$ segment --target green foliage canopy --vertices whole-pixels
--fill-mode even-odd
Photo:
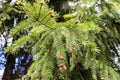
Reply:
[[[20,47],[20,46],[24,46],[26,50],[27,51],[34,54],[35,55],[33,64],[31,66],[28,72],[28,76],[30,76],[32,80],[38,79],[43,80],[72,80],[72,79],[76,80],[80,80],[84,79],[81,77],[77,77],[74,79],[72,74],[78,72],[75,69],[76,66],[81,67],[83,71],[84,70],[90,70],[91,75],[91,80],[116,80],[120,79],[120,76],[117,71],[115,71],[112,65],[113,60],[113,56],[111,50],[112,49],[116,47],[116,45],[119,45],[119,29],[117,24],[119,24],[120,16],[119,18],[120,14],[115,10],[117,9],[116,4],[119,2],[111,1],[115,3],[111,3],[109,0],[107,1],[101,0],[100,4],[99,2],[94,0],[90,0],[91,2],[90,7],[86,6],[80,6],[84,4],[85,4],[89,5],[90,1],[84,0],[76,2],[76,5],[80,7],[78,7],[74,6],[74,11],[76,11],[76,15],[72,16],[72,10],[70,14],[63,15],[66,19],[67,18],[65,22],[56,22],[56,18],[58,17],[58,14],[50,8],[47,6],[46,1],[40,0],[38,0],[32,4],[24,0],[17,2],[18,6],[19,9],[25,13],[28,17],[27,19],[23,20],[17,24],[14,28],[10,30],[9,35],[9,37],[13,37],[16,35],[20,35],[21,32],[26,32],[25,34],[21,34],[23,35],[18,39],[13,42],[13,44],[5,48],[5,53],[9,52],[16,55],[17,54]],[[100,11],[100,12],[94,9],[98,7]],[[60,57],[61,55],[63,58],[62,60]],[[82,65],[77,65],[80,63]],[[75,70],[77,72],[72,72]],[[118,54],[117,52],[114,54]],[[77,74],[81,74],[80,72]]]

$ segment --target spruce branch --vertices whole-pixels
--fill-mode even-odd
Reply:
[[[41,24],[46,26],[47,27],[51,28],[51,29],[53,28],[45,23],[43,23],[43,19],[44,19],[50,14],[48,14],[45,16],[44,16],[42,20],[39,20],[39,18],[35,18],[30,11],[23,6],[20,6],[24,11],[30,15],[30,17],[31,17],[37,22],[41,23]],[[40,15],[41,10],[40,8],[39,14],[37,15]],[[40,17],[41,16],[39,16],[39,17]]]
[[[31,21],[31,18],[30,20],[28,19],[26,20],[25,20],[21,22],[14,28],[10,31],[9,37],[11,37],[15,35],[17,33],[29,27],[31,27],[36,24],[36,21]],[[27,22],[29,21],[29,23],[24,24],[24,22],[28,21]]]
[[[32,13],[27,9],[23,6],[18,6],[23,9],[26,14],[27,12],[29,16],[36,20],[38,20],[34,17],[33,17]]]

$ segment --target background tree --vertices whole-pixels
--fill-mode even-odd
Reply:
[[[8,45],[12,42],[11,40],[9,43],[9,40],[13,38],[13,41],[16,39],[21,35],[17,35],[13,37],[9,38],[6,36],[8,35],[11,28],[15,27],[15,26],[17,23],[25,18],[24,15],[24,13],[21,13],[19,9],[17,8],[17,4],[16,4],[12,1],[8,1],[4,2],[4,1],[2,2],[1,0],[0,17],[0,23],[1,21],[0,30],[0,34],[2,39],[3,37],[5,41],[2,41],[1,39],[1,43],[0,45],[4,45],[0,47],[0,49],[7,46]],[[0,59],[2,59],[1,63],[2,62],[4,63],[1,65],[3,69],[3,66],[5,66],[4,74],[3,75],[2,80],[11,80],[15,78],[19,78],[20,75],[26,74],[27,71],[29,66],[30,66],[31,62],[32,62],[30,54],[28,54],[25,50],[24,52],[24,48],[21,47],[18,54],[16,55],[11,54],[9,53],[10,54],[5,54],[5,57],[4,57]],[[1,54],[1,57],[4,55],[2,54]],[[25,61],[29,60],[29,62],[27,62]],[[25,57],[23,58],[20,57]],[[17,63],[16,61],[17,58]],[[24,70],[21,69],[26,69]],[[0,52],[2,52],[1,50]],[[22,36],[22,33],[21,34]]]
[[[25,50],[30,53],[33,53],[35,56],[34,62],[32,64],[28,72],[28,76],[30,76],[31,80],[35,79],[50,80],[73,80],[71,79],[78,80],[118,80],[119,78],[119,66],[116,65],[114,61],[114,56],[118,56],[119,58],[119,54],[117,48],[119,45],[119,16],[120,14],[116,11],[119,6],[115,6],[119,3],[115,1],[110,2],[109,0],[108,1],[104,1],[104,0],[99,1],[92,0],[91,2],[86,0],[79,1],[75,3],[72,7],[73,10],[69,11],[66,12],[70,14],[65,14],[62,18],[58,18],[55,16],[58,16],[54,11],[49,8],[45,1],[38,0],[31,4],[31,3],[24,1],[20,2],[22,1],[17,2],[18,7],[17,8],[21,11],[27,15],[27,18],[23,20],[14,28],[10,31],[9,36],[9,37],[20,36],[14,39],[17,40],[11,45],[6,48],[6,52],[9,52],[15,55],[17,55],[21,46],[24,46]],[[60,10],[61,16],[63,15],[61,10],[65,9],[65,7],[59,6],[56,9],[56,5],[54,0],[50,0],[49,6],[51,6],[50,3],[55,7],[51,7],[59,13]],[[61,1],[56,3],[64,4],[62,0]],[[72,13],[75,12],[77,13]]]

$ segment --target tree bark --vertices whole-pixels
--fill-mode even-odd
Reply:
[[[7,62],[5,66],[4,74],[3,75],[2,80],[13,80],[13,72],[15,61],[15,56],[11,54],[9,54],[7,58]]]

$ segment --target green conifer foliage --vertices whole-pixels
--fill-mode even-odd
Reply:
[[[17,3],[20,9],[25,12],[28,17],[28,18],[20,22],[17,26],[10,30],[9,37],[14,37],[12,36],[18,35],[22,32],[26,32],[28,34],[23,34],[20,38],[14,41],[13,44],[5,48],[5,52],[9,52],[15,54],[17,54],[18,51],[20,46],[24,46],[25,47],[27,51],[29,51],[34,54],[34,61],[29,69],[28,73],[27,75],[31,77],[31,80],[84,80],[83,74],[79,70],[75,70],[75,67],[79,68],[80,67],[84,72],[84,70],[88,70],[91,75],[92,78],[90,80],[119,80],[120,76],[112,67],[107,55],[110,55],[110,48],[107,46],[110,46],[105,39],[108,38],[105,36],[114,36],[113,33],[120,35],[115,27],[115,33],[114,32],[109,34],[110,30],[107,26],[103,26],[103,22],[101,17],[106,16],[109,14],[105,14],[103,10],[104,15],[101,14],[100,16],[94,12],[93,13],[94,7],[86,8],[81,8],[75,16],[70,17],[70,19],[65,22],[56,22],[56,19],[58,15],[56,12],[49,8],[47,4],[46,5],[45,0],[38,0],[34,3],[32,4],[23,0],[22,1],[18,1]],[[77,73],[77,71],[80,76],[79,76],[74,79],[72,74]],[[115,39],[119,37],[117,36],[116,35]],[[88,1],[86,0],[82,0],[86,2]],[[82,65],[77,65],[80,63]],[[87,80],[89,80],[88,76],[88,79],[84,78]],[[80,4],[82,3],[77,3]]]

